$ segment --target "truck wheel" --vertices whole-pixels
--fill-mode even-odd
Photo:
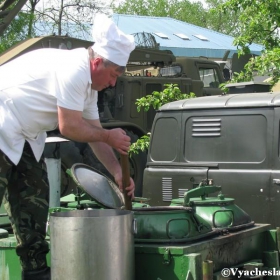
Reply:
[[[144,170],[146,166],[147,157],[147,153],[141,151],[137,154],[133,154],[133,155],[129,157],[130,167],[130,173],[135,183],[135,196],[137,197],[141,197],[142,195],[143,180],[143,176]],[[138,135],[135,134],[131,131],[126,130],[127,135],[131,138],[131,143],[135,142],[139,139]]]
[[[142,196],[143,173],[146,165],[147,155],[145,152],[139,152],[139,154],[133,154],[133,156],[129,158],[130,166],[130,173],[135,183],[135,196],[138,197]],[[97,158],[92,151],[89,145],[87,145],[83,152],[83,163],[93,167],[97,169],[99,171],[113,180],[115,180],[114,179],[104,166]],[[131,143],[132,143],[136,142],[139,137],[131,131],[126,130],[127,135],[131,138]],[[118,159],[120,158],[118,153],[116,151],[116,155]]]

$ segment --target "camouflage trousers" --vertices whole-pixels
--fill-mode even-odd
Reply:
[[[43,158],[37,162],[27,141],[21,159],[18,165],[14,165],[2,151],[0,151],[0,204],[3,198],[4,205],[10,219],[17,242],[16,252],[20,259],[20,262],[23,270],[30,270],[39,269],[46,266],[46,255],[49,250],[48,244],[45,240],[46,232],[46,224],[48,216],[49,189],[46,168]]]

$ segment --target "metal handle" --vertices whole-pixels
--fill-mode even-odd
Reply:
[[[204,185],[204,182],[201,182],[197,188],[189,190],[184,194],[184,206],[189,206],[191,197],[192,198],[201,197],[201,199],[204,199],[206,195],[220,191],[221,191],[221,186],[208,185]]]
[[[134,235],[136,235],[138,232],[137,223],[137,219],[134,218],[132,222],[132,226]]]
[[[129,196],[125,188],[129,186],[130,182],[130,173],[129,160],[128,155],[125,155],[121,154],[120,156],[120,160],[122,169],[122,184],[125,203],[125,209],[128,210],[132,210],[132,205],[131,196]]]
[[[118,97],[117,101],[118,100],[117,108],[122,108],[124,105],[123,98],[123,94],[119,94]]]
[[[187,226],[188,231],[186,235],[182,237],[179,238],[185,238],[189,236],[190,232],[190,220],[187,218],[173,218],[175,219],[171,219],[167,221],[166,226],[166,235],[167,235],[169,239],[173,239],[175,238],[171,236],[169,230],[170,223],[174,221],[182,220],[187,221],[188,227]]]
[[[49,225],[49,220],[47,220],[46,227],[46,236],[50,236],[49,231],[48,233]]]

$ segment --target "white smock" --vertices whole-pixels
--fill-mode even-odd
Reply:
[[[83,112],[83,117],[87,119],[98,119],[97,96],[97,92],[91,89],[90,63],[87,49],[82,48],[71,50],[64,50],[47,48],[36,50],[23,55],[0,67],[0,148],[10,159],[14,164],[18,164],[22,154],[25,141],[29,142],[37,162],[43,154],[46,137],[46,131],[54,130],[58,125],[58,106],[72,110]]]

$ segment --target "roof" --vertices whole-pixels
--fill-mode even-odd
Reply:
[[[265,93],[257,93],[235,94],[228,94],[217,96],[207,96],[188,99],[176,101],[166,104],[160,107],[159,111],[174,110],[180,110],[203,109],[212,109],[233,108],[237,108],[244,107],[242,108],[265,107],[271,107],[280,106],[280,92],[271,93],[267,92]]]
[[[237,48],[233,44],[234,37],[230,36],[205,28],[171,18],[167,17],[156,17],[132,15],[112,14],[112,18],[118,27],[124,32],[128,34],[141,33],[145,32],[153,34],[157,42],[160,46],[159,48],[163,50],[171,50],[175,56],[184,56],[195,57],[204,56],[210,58],[222,58],[224,54],[227,50],[230,50],[229,58],[231,58],[233,54],[237,52]],[[253,54],[259,55],[263,48],[263,45],[253,44],[249,47]],[[188,37],[190,39],[183,39],[173,34],[182,34]],[[197,35],[201,35],[209,40],[203,40],[194,36]],[[155,33],[163,33],[168,38],[162,38]]]

